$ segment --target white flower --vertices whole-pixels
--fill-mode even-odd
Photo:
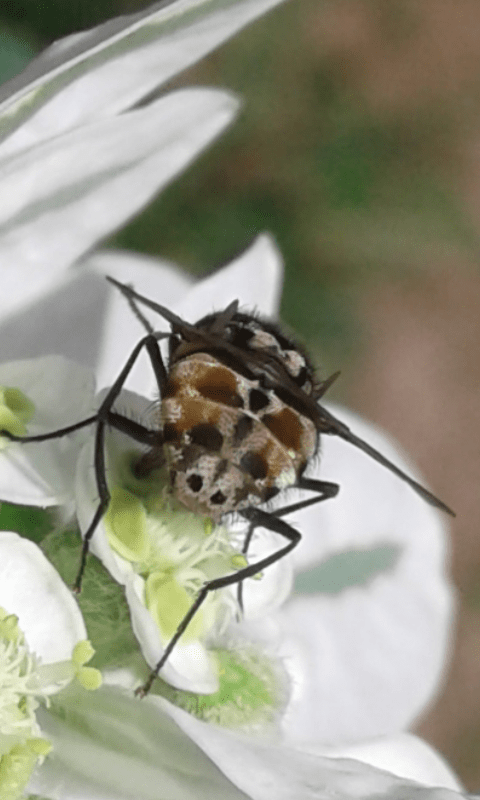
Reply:
[[[456,778],[438,755],[415,737],[405,735],[393,741],[371,744],[358,752],[309,752],[228,731],[202,722],[161,700],[138,701],[111,687],[106,687],[85,698],[81,705],[68,704],[68,698],[62,702],[63,713],[47,715],[45,729],[53,745],[50,755],[29,786],[30,791],[58,800],[157,800],[159,796],[176,799],[267,800],[326,800],[333,795],[348,800],[365,800],[372,797],[387,797],[391,800],[458,800],[461,789]],[[64,724],[70,713],[72,720],[70,724]]]
[[[76,34],[54,44],[31,63],[23,73],[3,86],[0,95],[0,165],[3,186],[0,195],[0,251],[2,255],[2,290],[0,294],[0,314],[8,316],[62,284],[66,287],[79,278],[78,273],[67,268],[148,202],[230,123],[238,108],[237,100],[228,92],[210,89],[183,89],[138,105],[172,77],[205,55],[252,20],[277,4],[280,0],[224,0],[220,4],[205,0],[179,0],[173,3],[159,3],[130,16],[120,17],[89,31]]]
[[[285,721],[295,741],[311,737],[331,744],[391,733],[409,727],[435,692],[445,667],[452,617],[452,590],[446,575],[446,518],[420,498],[406,484],[350,445],[334,437],[322,437],[320,458],[311,473],[341,485],[338,497],[296,513],[290,520],[304,536],[294,554],[299,589],[277,618],[284,638],[283,653],[294,677],[294,697]],[[282,266],[279,253],[271,240],[262,236],[241,258],[194,286],[164,268],[158,273],[142,259],[137,280],[134,260],[121,257],[116,264],[115,255],[97,256],[95,264],[124,282],[133,282],[137,290],[170,306],[192,323],[210,310],[221,308],[238,297],[247,309],[255,308],[270,317],[278,310]],[[125,317],[126,304],[121,296],[111,298],[100,362],[103,382],[111,382],[142,330],[136,319]],[[364,438],[413,475],[413,467],[380,431],[342,409],[337,414]],[[154,382],[146,358],[128,385],[154,397]],[[151,316],[158,330],[168,326]],[[114,371],[107,376],[108,362],[116,364]],[[338,576],[344,554],[344,575]],[[340,580],[340,586],[328,584]]]
[[[337,481],[342,486],[338,497],[296,513],[291,521],[304,536],[296,552],[298,591],[270,621],[261,634],[280,655],[292,679],[292,698],[284,718],[284,734],[293,742],[343,743],[396,732],[411,725],[435,690],[444,668],[452,609],[452,596],[445,574],[444,519],[400,480],[347,443],[326,437],[322,439],[321,458],[313,471],[324,479]],[[174,309],[192,321],[238,297],[247,305],[271,315],[278,299],[281,267],[278,251],[268,237],[261,237],[245,254],[223,270],[195,285],[184,280],[179,273],[159,270],[142,260],[137,270],[134,257],[97,256],[94,265],[134,284],[140,292],[150,285],[153,296],[168,304],[176,297]],[[111,299],[101,360],[104,376],[110,359],[115,364],[108,378],[111,382],[142,330],[122,297]],[[136,629],[151,666],[161,653],[161,646],[144,630],[150,626],[137,602],[130,566],[122,566],[107,544],[103,525],[92,539],[92,547],[117,580],[129,585],[129,598],[137,618]],[[89,444],[83,451],[77,484],[77,511],[84,531],[90,521],[96,492],[91,466],[93,457]],[[373,427],[338,410],[351,427],[402,466],[402,457]],[[166,679],[186,688],[192,679],[209,683],[208,663],[194,651],[183,682],[173,674],[175,659],[165,673]],[[147,359],[131,380],[144,392],[155,387]],[[267,580],[248,581],[251,593],[260,592],[260,608],[272,610]],[[273,591],[287,582],[280,562],[272,580]],[[342,555],[349,560],[349,575],[338,578],[338,567]],[[17,445],[3,452],[3,459],[7,459],[22,446]],[[310,572],[314,583],[307,587],[303,573]],[[87,504],[85,483],[91,487]],[[283,600],[280,592],[274,607]],[[9,497],[0,485],[2,497]]]
[[[204,723],[154,696],[141,701],[114,687],[101,688],[92,695],[80,690],[56,692],[75,675],[88,685],[96,673],[82,666],[86,658],[71,659],[76,643],[85,638],[85,628],[75,600],[35,545],[9,532],[0,534],[0,604],[10,609],[10,617],[3,614],[0,623],[0,684],[0,742],[3,746],[0,761],[0,787],[2,800],[18,800],[30,775],[27,791],[57,800],[157,800],[159,789],[171,798],[207,798],[267,800],[273,796],[286,800],[319,800],[335,793],[347,800],[383,796],[401,800],[418,796],[419,800],[454,800],[461,787],[443,761],[421,741],[406,735],[353,748],[333,750],[316,746],[301,750],[287,745],[229,731]],[[8,638],[31,671],[24,677],[18,694],[21,701],[23,727],[12,732],[12,713],[7,717],[13,687],[6,657]],[[8,751],[5,746],[7,733],[10,738]]]
[[[41,764],[52,747],[38,720],[40,706],[48,708],[52,696],[60,691],[76,676],[86,689],[100,686],[100,676],[97,670],[83,666],[94,654],[86,639],[86,631],[80,611],[70,592],[36,545],[14,533],[0,532],[0,794],[3,800],[15,800],[23,796],[23,791],[37,763]]]
[[[112,683],[91,696],[68,688],[47,699],[75,674],[86,683],[97,675],[83,666],[87,653],[71,649],[85,634],[81,616],[69,592],[35,546],[10,533],[0,535],[0,601],[4,636],[3,677],[15,661],[28,666],[14,705],[4,683],[0,700],[8,700],[2,755],[9,755],[15,708],[28,714],[31,768],[40,757],[27,791],[60,800],[157,800],[158,796],[310,800],[338,795],[347,798],[424,796],[430,800],[459,796],[430,786],[460,787],[436,755],[410,736],[370,744],[368,738],[397,732],[411,723],[435,690],[444,665],[451,611],[451,593],[444,572],[444,521],[396,478],[344,443],[327,439],[313,472],[342,485],[340,497],[295,514],[292,522],[305,535],[295,557],[297,573],[313,573],[313,584],[297,583],[298,592],[279,609],[289,583],[293,562],[285,560],[246,587],[246,622],[237,626],[229,604],[207,607],[192,647],[179,644],[162,674],[176,686],[214,692],[220,668],[212,664],[207,632],[240,642],[239,674],[256,678],[243,643],[268,653],[259,671],[273,682],[260,684],[259,697],[278,691],[275,724],[244,733],[208,724],[153,694],[141,702],[120,688],[141,673],[133,655],[106,676]],[[96,365],[99,387],[111,384],[142,331],[121,296],[105,285],[103,274],[110,273],[192,321],[236,298],[270,316],[278,310],[281,263],[271,239],[263,237],[231,266],[195,286],[172,266],[125,254],[96,254],[83,261],[81,271],[67,269],[143,205],[194,158],[231,121],[238,104],[229,93],[207,89],[184,89],[141,104],[162,84],[278,1],[266,0],[177,0],[119,19],[55,44],[7,87],[0,110],[2,186],[0,221],[2,343],[14,356],[55,351],[69,355],[91,346],[85,364]],[[87,424],[67,437],[29,446],[3,442],[0,457],[0,497],[13,502],[75,510],[84,531],[91,508],[92,433]],[[58,356],[5,364],[0,372],[0,418],[3,429],[36,434],[91,418],[96,408],[91,372]],[[151,665],[166,644],[157,630],[165,623],[156,583],[151,592],[157,604],[145,613],[148,578],[135,572],[127,556],[132,543],[117,535],[113,503],[111,514],[94,535],[92,546],[128,592],[136,632]],[[189,545],[187,560],[177,563],[179,584],[202,580],[202,549]],[[366,555],[371,557],[366,581],[357,568],[342,583],[332,570],[341,555]],[[156,389],[147,363],[140,362],[127,385],[139,394],[153,399]],[[240,554],[221,532],[214,543],[220,568]],[[100,594],[94,609],[97,624],[113,637],[116,631]],[[363,422],[351,421],[361,435],[389,454],[386,439]],[[285,714],[282,679],[286,670],[292,690]],[[4,800],[18,799],[28,772],[14,786]],[[157,537],[174,563],[175,540]],[[0,780],[12,776],[9,760],[0,761]],[[111,472],[115,479],[117,442],[112,438]],[[139,507],[128,500],[128,514],[138,515]],[[28,327],[21,309],[36,301],[28,311]],[[33,679],[37,693],[25,699]],[[120,401],[138,402],[125,391]],[[325,591],[333,576],[335,593]]]

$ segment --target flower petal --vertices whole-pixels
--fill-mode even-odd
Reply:
[[[299,800],[321,800],[327,797],[339,797],[348,800],[387,797],[391,800],[415,800],[453,800],[462,796],[447,788],[432,788],[408,781],[364,763],[340,756],[333,758],[317,755],[282,745],[268,743],[254,736],[247,737],[200,721],[182,711],[156,698],[151,698],[150,702],[165,710],[190,737],[200,745],[205,752],[234,784],[253,800]],[[450,771],[439,768],[439,760],[428,755],[422,769],[422,775],[433,786],[441,785],[444,779],[448,788],[454,785]],[[375,750],[373,744],[370,749],[370,758]]]
[[[385,737],[360,743],[350,747],[343,747],[336,751],[328,751],[329,757],[355,759],[398,776],[427,785],[443,787],[462,792],[462,786],[450,767],[444,759],[430,746],[426,742],[411,734],[405,733],[392,737]],[[323,754],[328,755],[324,749]]]
[[[74,692],[60,699],[61,705],[58,716],[52,711],[39,710],[38,717],[43,732],[53,744],[52,752],[29,784],[29,792],[58,800],[157,800],[161,797],[171,800],[211,800],[216,797],[225,800],[245,800],[245,795],[229,781],[195,742],[179,728],[170,718],[148,702],[138,700],[117,689],[103,687],[93,694],[84,693],[80,696]]]
[[[112,251],[105,251],[95,254],[83,263],[82,267],[98,275],[109,275],[124,283],[132,284],[137,291],[168,307],[176,306],[188,291],[194,290],[193,279],[174,265],[165,261],[135,254]],[[108,289],[108,299],[101,345],[96,369],[99,386],[111,385],[123,367],[128,356],[145,332],[143,328],[120,292],[105,281],[105,285]],[[126,388],[134,388],[138,393],[147,395],[152,390],[152,368],[149,360],[146,356],[137,361],[125,385]],[[141,309],[157,330],[168,329],[168,325],[157,315],[147,309]],[[155,386],[155,394],[159,393]]]
[[[391,800],[459,800],[463,795],[449,789],[455,788],[455,780],[426,746],[414,740],[408,746],[411,755],[414,750],[423,777],[430,785],[422,786],[347,757],[325,757],[266,742],[255,736],[245,736],[202,722],[155,696],[139,702],[115,688],[103,687],[94,696],[88,695],[81,698],[72,692],[63,698],[59,716],[44,711],[39,713],[39,720],[45,733],[54,744],[52,753],[30,784],[29,791],[63,800],[157,800],[159,785],[163,796],[180,800],[209,798],[267,800],[320,800],[334,796],[350,800],[387,797]],[[405,741],[389,744],[405,755]],[[373,743],[369,748],[369,758],[374,759],[375,747]]]
[[[0,204],[0,227],[3,263],[0,313],[12,312],[56,285],[65,267],[131,216],[188,164],[231,120],[238,105],[231,95],[221,91],[194,89],[173,93],[145,107],[116,118],[108,118],[47,141],[20,154],[0,161],[2,168],[2,195],[4,202]],[[24,269],[29,269],[29,280],[25,281]]]
[[[338,481],[341,487],[338,497],[297,513],[291,521],[305,535],[296,555],[298,568],[303,571],[297,577],[296,594],[279,614],[285,637],[283,651],[294,677],[294,696],[286,718],[286,734],[294,740],[338,743],[392,733],[409,726],[436,690],[445,666],[452,615],[452,590],[445,575],[445,542],[446,522],[443,515],[423,501],[409,486],[360,451],[335,437],[324,437],[319,475],[325,479]],[[415,473],[388,440],[374,428],[342,409],[335,413],[359,435],[414,476]]]
[[[113,19],[91,30],[70,36],[55,43],[30,64],[24,72],[2,87],[0,113],[2,132],[7,133],[22,125],[17,134],[11,135],[3,147],[9,152],[32,145],[66,131],[121,112],[131,107],[177,73],[194,63],[253,20],[278,4],[281,0],[226,0],[214,3],[209,0],[181,0],[173,3],[157,3],[138,13]]]
[[[275,315],[279,307],[283,268],[281,255],[271,235],[263,234],[240,256],[214,274],[196,282],[174,265],[161,261],[127,254],[103,253],[92,257],[86,264],[88,269],[103,274],[109,274],[123,282],[132,284],[136,291],[174,310],[187,320],[195,322],[213,310],[225,308],[232,300],[237,299],[249,310],[256,308],[267,316]],[[111,288],[98,371],[100,385],[111,383],[123,366],[128,355],[145,332],[125,300],[116,289]],[[158,392],[148,358],[138,360],[125,386],[143,394],[156,396]],[[170,331],[170,325],[157,314],[142,306],[142,311],[156,330]]]
[[[47,664],[71,658],[73,649],[77,642],[86,638],[86,631],[81,613],[74,598],[54,568],[42,553],[38,546],[14,533],[1,531],[0,536],[0,606],[18,617],[20,628],[24,634],[30,650],[42,659]]]
[[[267,316],[275,316],[279,310],[283,271],[283,260],[274,240],[269,234],[262,234],[239,256],[223,268],[195,284],[175,310],[188,321],[195,322],[213,311],[221,310],[234,300],[239,299],[241,308],[251,311],[255,309]]]
[[[174,687],[198,694],[209,694],[218,690],[218,679],[216,667],[204,646],[198,639],[184,644],[180,643],[176,645],[167,662],[160,672],[162,679]],[[129,606],[132,622],[132,628],[139,644],[146,662],[153,670],[165,651],[165,646],[160,637],[158,628],[152,616],[141,601],[134,579],[130,578],[126,583],[126,598]]]
[[[93,412],[94,379],[91,371],[60,356],[50,356],[42,358],[0,364],[0,385],[18,387],[35,406],[35,413],[28,427],[28,434],[33,435],[54,431],[89,417]],[[73,486],[78,450],[85,436],[84,430],[63,438],[39,443],[9,444],[0,452],[0,498],[13,503],[44,506],[61,504],[72,500]]]

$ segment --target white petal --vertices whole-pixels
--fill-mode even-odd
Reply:
[[[253,800],[324,800],[335,796],[344,800],[364,800],[384,797],[392,800],[453,800],[462,796],[446,788],[430,788],[440,777],[438,766],[430,757],[431,769],[426,765],[423,774],[430,781],[430,786],[423,786],[374,768],[362,762],[343,758],[329,758],[280,745],[270,744],[252,736],[242,736],[210,724],[201,722],[181,710],[156,699],[151,700],[167,710],[169,714],[185,732],[191,736],[234,784]],[[451,780],[450,775],[443,772],[446,781]]]
[[[176,306],[175,311],[190,322],[195,322],[213,311],[221,310],[234,300],[240,300],[240,310],[251,311],[255,309],[267,316],[274,316],[278,312],[283,274],[283,262],[282,257],[272,237],[266,233],[257,238],[249,248],[226,266],[196,284],[180,303]]]
[[[89,417],[93,413],[93,399],[94,383],[91,371],[60,356],[49,356],[43,358],[0,364],[0,385],[20,388],[35,405],[35,413],[27,432],[32,435],[54,431]],[[85,430],[63,438],[40,443],[10,444],[0,452],[0,498],[13,503],[44,506],[61,504],[72,499],[73,483],[78,451],[85,436]]]
[[[50,712],[39,710],[38,718],[43,732],[53,744],[52,752],[29,784],[29,792],[57,800],[157,800],[162,797],[171,800],[245,800],[245,796],[231,783],[192,740],[164,713],[160,714],[155,706],[146,700],[141,701],[125,694],[117,689],[103,687],[96,692],[72,696],[62,701],[66,711],[65,719]]]
[[[121,112],[129,108],[175,74],[194,63],[250,22],[278,4],[279,0],[227,0],[213,4],[208,0],[179,0],[173,3],[157,3],[136,14],[116,18],[92,30],[71,36],[56,43],[33,61],[23,73],[2,88],[1,99],[6,98],[0,108],[3,130],[12,130],[23,123],[22,128],[5,142],[4,147],[10,151],[25,147],[68,130]]]
[[[176,645],[160,674],[165,681],[179,689],[199,694],[210,694],[218,690],[219,683],[217,670],[204,645],[199,640],[188,643]],[[131,579],[126,583],[126,597],[129,607],[132,623],[132,628],[142,651],[143,656],[149,665],[153,669],[162,657],[165,649],[160,637],[158,628],[151,615],[140,600],[139,592],[135,590],[135,581]]]
[[[261,573],[261,577],[247,579],[243,584],[243,607],[246,620],[262,618],[276,610],[282,605],[291,592],[293,579],[293,562],[290,557],[280,559]],[[248,553],[249,564],[254,564],[277,550],[281,547],[278,535],[264,529],[257,529],[251,543]],[[237,594],[237,588],[235,584],[233,591],[235,598]]]
[[[264,233],[239,257],[212,275],[195,283],[177,267],[169,263],[123,254],[103,254],[99,257],[93,257],[88,263],[88,268],[104,274],[110,274],[123,282],[131,283],[138,292],[175,311],[189,321],[195,322],[212,311],[224,308],[234,299],[239,299],[242,306],[248,310],[257,309],[268,316],[276,315],[279,307],[283,268],[281,256],[272,238]],[[111,289],[102,349],[99,362],[99,382],[108,384],[115,378],[139,339],[145,332],[125,300],[116,289]],[[144,357],[138,361],[125,386],[149,396],[157,396],[158,392],[148,358]],[[157,314],[142,307],[142,311],[156,330],[170,331],[169,324]]]
[[[72,269],[58,275],[58,285],[46,295],[25,308],[18,308],[16,312],[0,317],[0,361],[38,357],[50,353],[60,354],[94,369],[102,330],[103,316],[108,291],[106,281],[97,276],[76,269]],[[12,286],[9,298],[5,298],[5,304],[18,305],[23,282],[28,279],[24,271],[19,271],[15,277],[19,285]]]
[[[0,227],[3,265],[0,313],[12,312],[56,285],[64,268],[131,216],[188,164],[231,120],[238,105],[231,95],[218,90],[181,90],[143,108],[117,118],[110,118],[47,141],[19,155],[0,161],[2,169],[2,195],[4,202],[0,204]],[[25,281],[24,269],[29,269],[29,280]]]
[[[294,678],[294,694],[285,723],[287,735],[298,741],[316,740],[333,744],[392,733],[409,726],[435,692],[446,665],[452,616],[452,591],[445,574],[445,517],[416,495],[409,486],[355,448],[337,438],[324,438],[319,474],[323,479],[338,481],[341,487],[338,497],[297,513],[290,520],[304,536],[296,557],[299,568],[311,567],[297,576],[297,594],[279,613],[285,637],[283,651]],[[359,435],[412,474],[412,470],[379,432],[344,410],[336,412]],[[350,556],[341,575],[338,568],[342,557]]]
[[[70,591],[63,582],[54,568],[35,544],[13,533],[0,531],[0,606],[19,618],[19,626],[24,634],[30,650],[40,657],[45,664],[71,658],[73,648],[78,641],[86,638],[86,631],[79,608]]]
[[[437,786],[455,790],[462,791],[462,786],[450,767],[440,754],[424,741],[412,734],[404,733],[390,738],[384,737],[334,751],[323,751],[323,755],[340,758],[352,758],[406,779],[413,780],[426,785]]]
[[[189,290],[193,282],[192,278],[169,262],[125,252],[106,251],[94,255],[83,263],[82,267],[101,275],[109,275],[124,283],[130,283],[140,293],[170,308],[179,302]],[[103,338],[98,358],[97,375],[99,386],[111,385],[123,367],[128,356],[145,332],[121,293],[105,281],[108,291],[108,302],[105,317]],[[152,367],[146,355],[138,360],[125,385],[127,389],[134,387],[139,394],[148,394],[152,387]],[[147,309],[141,308],[156,330],[168,329],[168,325],[157,315]]]

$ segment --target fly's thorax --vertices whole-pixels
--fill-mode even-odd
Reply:
[[[208,353],[197,352],[174,363],[169,372],[167,387],[161,405],[161,418],[165,456],[170,472],[173,490],[177,498],[193,511],[208,515],[217,520],[226,513],[263,503],[288,486],[293,485],[316,450],[317,432],[314,423],[279,398],[275,390],[262,387],[260,379],[248,378]]]

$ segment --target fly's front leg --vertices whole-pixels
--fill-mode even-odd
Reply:
[[[94,419],[96,423],[94,450],[94,463],[95,479],[99,498],[99,502],[92,519],[84,534],[79,569],[72,589],[79,594],[81,586],[91,539],[107,509],[110,501],[110,494],[106,477],[105,454],[105,430],[108,424],[129,435],[134,439],[143,443],[152,443],[155,433],[113,411],[112,409],[141,351],[145,348],[149,356],[160,391],[164,390],[166,373],[158,342],[159,336],[148,334],[139,341],[116,380],[110,388],[100,406]]]

